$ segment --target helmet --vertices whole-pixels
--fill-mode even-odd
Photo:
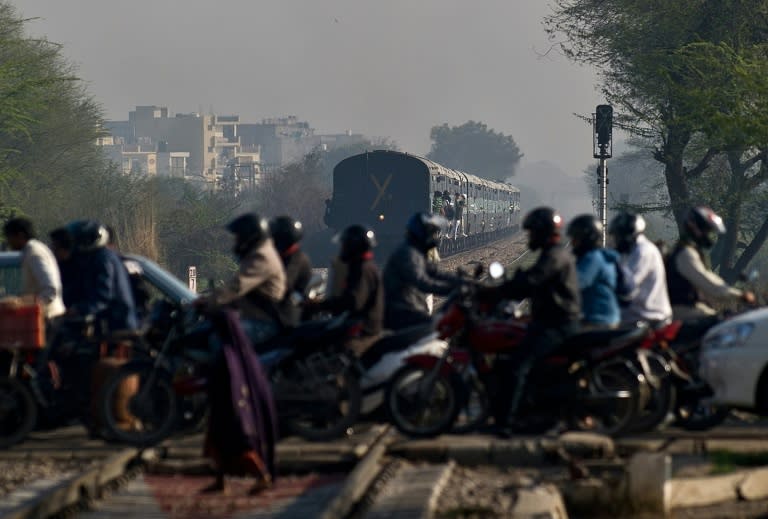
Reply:
[[[721,217],[716,214],[711,208],[700,206],[689,210],[684,224],[685,232],[697,245],[706,248],[712,247],[717,239],[718,235],[724,234],[726,230]]]
[[[424,252],[430,249],[438,246],[442,231],[447,223],[445,219],[437,215],[430,215],[426,213],[416,213],[411,216],[406,225],[407,235],[410,242],[419,249]]]
[[[85,252],[94,250],[105,247],[109,241],[109,233],[106,227],[97,221],[91,220],[79,220],[68,223],[65,227],[71,237],[71,241],[74,249],[78,252]]]
[[[255,213],[250,213],[246,213],[236,218],[227,224],[226,229],[231,233],[235,235],[236,239],[234,250],[238,256],[242,256],[269,237],[269,222]]]
[[[340,243],[341,248],[340,253],[340,258],[344,261],[348,261],[359,257],[370,250],[377,245],[375,234],[371,229],[361,225],[351,225],[334,238],[334,241]]]
[[[270,232],[276,247],[278,251],[283,252],[301,240],[303,236],[303,227],[300,221],[294,219],[288,216],[279,216],[271,220],[269,227]]]
[[[624,211],[616,215],[611,221],[608,227],[608,233],[613,237],[615,244],[617,250],[622,253],[629,253],[632,249],[636,242],[637,237],[644,232],[646,225],[644,218],[640,215]]]
[[[558,242],[560,235],[560,230],[562,227],[562,217],[553,209],[549,207],[540,207],[532,210],[527,214],[523,222],[523,229],[529,231],[529,246],[532,250],[536,250],[550,243]]]
[[[574,250],[578,253],[589,251],[597,247],[599,242],[602,237],[603,226],[593,214],[584,214],[576,217],[571,221],[567,228],[567,234],[574,242]]]

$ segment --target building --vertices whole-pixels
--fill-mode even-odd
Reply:
[[[274,169],[299,160],[318,146],[319,142],[308,122],[299,121],[295,115],[281,118],[264,119],[261,123],[238,123],[237,128],[237,135],[243,147],[253,148],[259,147],[261,151],[261,159],[263,167],[267,169]]]

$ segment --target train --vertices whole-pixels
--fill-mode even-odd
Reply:
[[[518,230],[520,226],[520,190],[510,184],[484,179],[468,173],[448,168],[426,158],[403,152],[388,150],[376,150],[348,157],[336,165],[333,172],[333,197],[326,202],[325,224],[331,229],[340,230],[353,223],[361,223],[373,229],[377,236],[380,250],[391,251],[403,238],[407,219],[416,212],[432,212],[436,197],[447,191],[453,198],[457,194],[464,195],[466,202],[462,230],[457,239],[443,239],[440,247],[441,253],[446,254],[472,248]]]

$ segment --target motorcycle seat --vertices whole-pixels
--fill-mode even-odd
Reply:
[[[710,328],[719,323],[721,320],[719,316],[708,316],[702,318],[684,321],[677,335],[673,341],[675,343],[686,343],[700,340]]]
[[[413,344],[432,333],[433,329],[431,324],[420,324],[397,331],[384,336],[367,349],[359,359],[362,366],[367,369],[373,366],[383,358],[386,354],[402,350]]]
[[[648,326],[633,326],[623,328],[603,330],[592,330],[576,334],[568,339],[564,346],[569,351],[578,351],[586,349],[598,349],[604,353],[608,351],[616,351],[637,342],[648,334]]]

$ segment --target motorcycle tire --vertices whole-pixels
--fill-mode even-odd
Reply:
[[[328,441],[346,435],[357,421],[360,415],[362,404],[362,392],[358,374],[351,369],[345,369],[334,376],[325,378],[327,382],[333,386],[332,390],[342,393],[343,400],[339,399],[334,406],[334,417],[324,413],[320,420],[316,411],[306,416],[291,415],[285,424],[290,432],[307,440],[314,441]]]
[[[636,433],[645,433],[656,429],[665,422],[667,418],[675,414],[677,406],[677,388],[669,378],[664,378],[658,388],[651,388],[650,397],[645,404],[638,412],[637,416],[629,428],[630,431]]]
[[[419,396],[421,386],[420,382],[432,371],[428,368],[410,365],[402,368],[393,376],[387,390],[385,401],[390,419],[400,432],[411,437],[422,438],[433,437],[451,430],[461,409],[462,401],[461,394],[468,391],[463,385],[463,381],[456,375],[437,374],[433,387],[426,399]]]
[[[34,397],[28,387],[21,383],[18,379],[9,377],[0,377],[0,449],[6,449],[24,440],[29,433],[35,428],[38,418],[38,407]]]
[[[700,402],[690,405],[679,405],[675,411],[676,418],[675,425],[684,429],[691,431],[702,431],[710,429],[723,423],[728,417],[730,413],[730,408],[724,407],[707,405]]]
[[[639,380],[629,371],[619,364],[614,366],[598,366],[591,372],[590,393],[584,395],[585,405],[584,412],[570,418],[570,426],[579,430],[585,430],[611,436],[619,436],[630,431],[633,423],[637,419],[638,411]],[[620,398],[602,397],[601,392],[609,393],[620,392],[626,395]]]
[[[179,421],[177,397],[173,388],[170,374],[164,371],[156,372],[151,387],[146,384],[152,371],[152,366],[145,363],[130,363],[121,367],[111,378],[106,381],[98,398],[102,411],[102,435],[109,440],[138,447],[147,447],[158,443],[168,438],[175,431]]]

